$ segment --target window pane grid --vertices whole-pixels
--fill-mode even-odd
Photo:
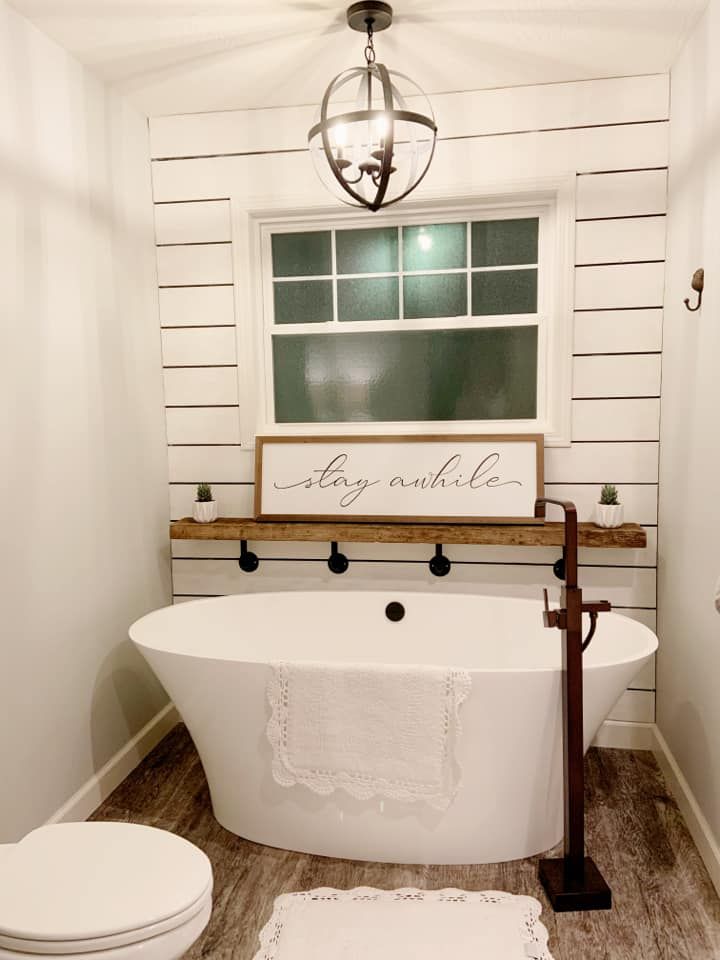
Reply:
[[[314,233],[273,234],[273,274],[274,304],[273,329],[315,323],[317,332],[330,326],[338,332],[347,322],[364,321],[373,327],[395,321],[454,319],[462,327],[473,317],[495,317],[502,326],[506,317],[523,316],[531,324],[538,315],[538,218],[467,221],[436,224],[318,231]],[[521,255],[534,253],[534,262],[509,263],[516,242]],[[461,287],[450,278],[467,278]],[[291,275],[290,266],[300,265],[297,275]],[[464,243],[459,245],[459,230],[464,229]],[[291,284],[302,284],[293,295]],[[409,263],[405,256],[409,249],[413,253]],[[322,271],[322,265],[330,266],[331,273]],[[340,241],[343,246],[341,265],[339,254]],[[397,269],[371,269],[396,265]],[[479,281],[482,274],[489,276],[487,281]],[[420,268],[426,257],[429,266]]]

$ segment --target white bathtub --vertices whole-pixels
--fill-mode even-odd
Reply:
[[[475,863],[504,861],[533,855],[554,846],[562,837],[560,631],[543,628],[540,602],[511,598],[395,591],[391,592],[296,592],[238,595],[184,603],[148,614],[132,626],[129,633],[175,702],[197,746],[209,784],[215,817],[227,829],[257,843],[334,857],[402,863]],[[462,710],[463,731],[458,751],[463,780],[451,808],[441,813],[423,804],[355,800],[341,790],[322,798],[302,786],[280,787],[271,776],[271,749],[264,730],[270,713],[265,694],[272,660],[308,660],[439,664],[467,668],[474,688]],[[658,639],[645,625],[616,614],[602,614],[595,637],[585,654],[585,749],[623,691],[655,651]],[[390,601],[401,601],[407,613],[400,622],[390,622],[384,611]]]

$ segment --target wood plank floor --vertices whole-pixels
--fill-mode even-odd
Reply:
[[[341,861],[267,848],[244,840],[224,830],[213,818],[205,778],[196,751],[183,725],[178,725],[91,817],[95,820],[129,820],[168,829],[199,845],[211,858],[215,877],[214,912],[206,932],[186,956],[190,960],[251,960],[257,950],[257,932],[270,916],[274,897],[284,892],[330,886],[344,889],[364,885],[390,889],[398,887],[496,889],[535,896],[543,903],[543,920],[550,933],[550,947],[556,960],[718,960],[720,956],[720,902],[652,755],[648,752],[592,749],[587,758],[588,848],[613,889],[615,906],[611,912],[553,915],[537,882],[535,859],[492,865],[450,866],[411,866]]]

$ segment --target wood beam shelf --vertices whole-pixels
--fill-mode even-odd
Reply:
[[[249,518],[220,518],[212,523],[197,523],[191,518],[184,518],[170,524],[171,540],[285,541],[457,544],[494,545],[512,546],[563,547],[564,528],[561,522],[545,522],[537,524],[455,524],[327,522],[295,521],[291,522],[259,521]],[[646,532],[640,525],[629,523],[614,529],[599,528],[592,523],[579,523],[578,528],[578,545],[582,547],[639,549],[647,546]]]

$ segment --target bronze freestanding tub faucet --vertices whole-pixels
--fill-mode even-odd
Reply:
[[[576,507],[572,502],[539,497],[535,503],[536,516],[541,516],[544,504],[555,504],[564,510],[564,538],[562,572],[564,581],[561,592],[559,609],[549,610],[546,589],[543,619],[546,627],[559,629],[563,632],[562,651],[563,755],[564,789],[564,854],[562,858],[540,859],[539,878],[555,912],[611,909],[611,891],[593,860],[585,855],[584,816],[584,735],[583,712],[583,652],[594,635],[599,612],[612,610],[609,602],[582,603],[582,591],[578,585],[578,528]],[[590,613],[591,628],[587,638],[583,641],[582,613]]]

